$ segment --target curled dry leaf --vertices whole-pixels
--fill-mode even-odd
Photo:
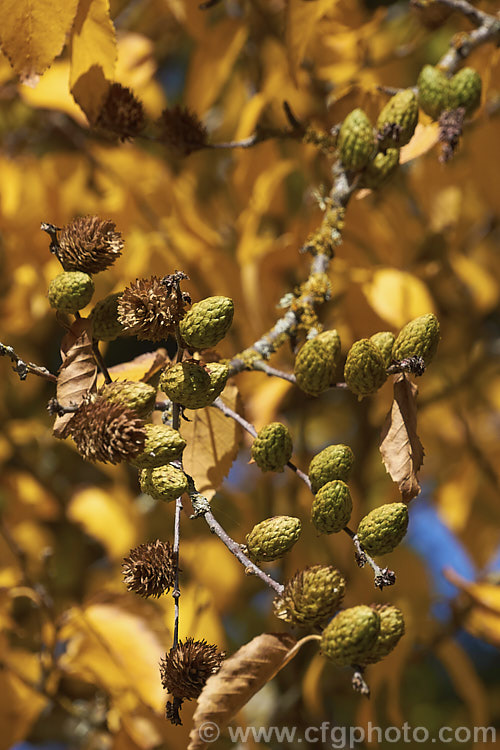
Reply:
[[[202,409],[192,410],[186,410],[186,416],[191,421],[182,421],[180,431],[182,436],[188,443],[183,455],[184,470],[193,477],[197,490],[209,499],[213,496],[228,473],[234,460],[237,456],[242,429],[233,419],[228,419],[219,409],[207,407]],[[234,411],[239,411],[239,401],[238,388],[232,383],[228,383],[220,397],[224,403]]]
[[[384,464],[393,481],[397,483],[402,494],[402,499],[408,502],[419,494],[420,490],[417,474],[423,462],[424,450],[417,433],[417,419],[416,398],[418,391],[417,386],[408,380],[404,374],[399,374],[394,381],[394,401],[383,426],[380,446],[380,450]]]
[[[209,678],[198,700],[198,704],[194,715],[188,750],[200,750],[208,745],[203,739],[202,727],[213,724],[220,732],[235,714],[298,653],[303,644],[311,640],[317,640],[318,636],[307,636],[299,641],[285,633],[263,633],[244,645],[234,654],[224,661],[219,671]]]
[[[56,397],[61,406],[67,407],[80,404],[84,395],[96,390],[97,367],[92,348],[92,341],[89,334],[90,324],[88,320],[83,318],[77,318],[73,323],[61,342],[61,354],[62,362],[58,376],[56,390]],[[69,413],[56,418],[53,429],[54,436],[60,438],[66,437],[69,423],[74,415]]]

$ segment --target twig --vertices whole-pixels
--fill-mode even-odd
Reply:
[[[471,5],[470,3],[465,0],[434,0],[438,3],[446,6],[463,14],[473,23],[478,26],[486,25],[490,21],[492,17]]]
[[[311,483],[309,478],[307,474],[306,474],[301,470],[291,461],[287,462],[287,466],[294,471],[297,475],[308,487],[312,491],[311,487]]]
[[[500,40],[500,19],[486,13],[476,8],[465,0],[436,0],[441,4],[464,14],[477,28],[467,34],[462,34],[452,40],[449,49],[438,63],[439,67],[451,74],[455,72],[465,58],[470,55],[472,51],[481,45],[490,42],[498,44]]]
[[[375,572],[375,587],[382,589],[386,586],[394,585],[396,578],[394,572],[387,568],[381,568],[377,564],[361,547],[355,533],[348,526],[342,530],[349,535],[354,543],[356,559],[359,567],[363,567],[367,562]],[[219,409],[226,417],[231,418],[238,423],[250,434],[254,437],[258,436],[254,426],[229,407],[218,397],[211,405]],[[303,481],[312,493],[311,483],[307,474],[302,471],[290,460],[286,465]]]
[[[296,379],[294,374],[281,371],[269,365],[262,360],[255,360],[252,364],[252,369],[259,370],[263,372],[267,375],[277,377],[288,381],[295,384],[296,383]]]
[[[174,649],[178,645],[179,623],[179,618],[180,614],[179,609],[179,599],[181,594],[179,586],[179,557],[180,535],[180,518],[183,507],[181,497],[176,499],[174,526],[173,555],[175,567],[175,575],[172,596],[174,600],[174,622],[173,645]]]
[[[280,595],[284,587],[273,579],[248,558],[244,552],[242,546],[233,540],[222,527],[213,515],[210,503],[205,496],[198,492],[193,479],[190,475],[186,474],[188,481],[188,491],[194,510],[193,519],[203,516],[212,532],[216,534],[230,551],[245,567],[245,572],[254,574],[262,580]]]
[[[216,149],[229,149],[240,148],[245,149],[250,148],[260,143],[273,139],[278,139],[282,140],[292,138],[297,138],[297,133],[294,131],[275,129],[262,129],[243,139],[236,141],[213,143],[207,144],[201,148]]]
[[[26,362],[17,355],[13,347],[0,343],[0,356],[8,356],[14,364],[13,370],[19,375],[20,380],[25,380],[28,374],[32,374],[43,378],[55,383],[57,383],[57,376],[44,367],[35,364],[30,362]]]
[[[274,590],[277,594],[281,595],[283,591],[284,586],[273,579],[249,559],[244,553],[240,545],[231,538],[215,518],[211,510],[208,509],[201,512],[212,533],[216,534],[235,557],[245,566],[246,572],[252,573],[258,577],[268,586]]]
[[[97,339],[92,339],[92,348],[95,359],[99,369],[103,375],[106,383],[108,384],[112,382],[112,379],[110,375],[101,353],[99,349],[99,343]]]
[[[178,643],[179,623],[180,614],[179,599],[181,594],[179,584],[179,558],[180,536],[180,519],[183,508],[182,497],[178,497],[176,500],[174,525],[173,555],[175,567],[174,585],[172,595],[174,602],[174,619],[173,648],[177,647]],[[174,402],[172,405],[172,425],[173,429],[178,430],[180,426],[180,405]],[[183,353],[183,348],[178,328],[176,328],[177,350],[176,362],[182,361]],[[182,460],[180,460],[180,465],[182,469]]]
[[[365,550],[363,550],[355,533],[347,526],[342,530],[349,535],[353,542],[355,549],[355,555],[357,564],[361,569],[367,562],[374,571],[375,573],[374,585],[381,590],[386,586],[394,585],[396,581],[396,576],[394,572],[388,568],[380,568],[370,555],[367,554]]]
[[[220,397],[219,397],[210,405],[220,410],[226,417],[231,418],[239,424],[250,434],[255,438],[257,435],[257,431],[253,425],[232,409],[224,403]]]
[[[352,679],[352,687],[354,691],[361,694],[368,698],[370,697],[370,689],[364,678],[364,672],[363,668],[356,665],[352,665],[353,669],[355,670]]]
[[[295,333],[301,321],[302,311],[326,302],[326,296],[320,299],[310,291],[306,291],[294,300],[293,309],[287,310],[263,336],[229,362],[230,376],[248,369],[253,369],[256,361],[267,360],[287,340]],[[356,187],[355,182],[349,179],[346,172],[337,168],[334,183],[328,199],[330,207],[344,208],[347,204]],[[308,279],[303,286],[306,290],[311,279],[317,274],[326,274],[333,254],[318,253],[313,258]],[[309,246],[305,245],[301,251],[306,252]],[[326,211],[324,221],[327,221],[328,213]],[[340,242],[340,233],[337,241]]]

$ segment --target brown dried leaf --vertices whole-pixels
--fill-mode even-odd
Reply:
[[[234,654],[224,661],[219,671],[208,680],[198,700],[198,704],[194,715],[188,750],[200,750],[208,745],[203,740],[199,730],[205,724],[214,723],[219,730],[223,729],[237,712],[298,653],[303,644],[319,636],[308,636],[298,641],[287,633],[263,633],[244,645]]]
[[[92,349],[92,341],[89,334],[90,324],[88,320],[83,318],[77,318],[73,323],[61,342],[61,350],[62,364],[59,371],[56,390],[56,396],[59,403],[66,407],[76,404],[80,404],[84,395],[96,390],[97,367]],[[53,429],[54,436],[61,438],[66,437],[68,425],[74,415],[70,413],[56,418]]]
[[[402,495],[402,499],[408,502],[420,493],[420,486],[418,482],[417,473],[423,462],[424,450],[417,433],[417,419],[416,398],[418,391],[417,386],[406,378],[404,374],[399,374],[394,381],[394,399],[391,409],[386,418],[382,431],[380,450],[384,464],[393,481],[397,482]]]
[[[187,443],[183,456],[184,470],[193,477],[197,490],[209,499],[213,496],[229,472],[232,464],[237,455],[242,429],[234,420],[223,415],[221,411],[213,407],[207,407],[203,409],[185,410],[185,416],[191,421],[182,421],[180,431]],[[238,389],[233,383],[228,383],[220,397],[233,411],[238,411]]]

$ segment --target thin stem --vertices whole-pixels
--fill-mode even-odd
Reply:
[[[490,19],[492,17],[476,8],[465,0],[436,0],[436,2],[446,6],[463,14],[473,23],[478,26],[485,25]]]
[[[13,347],[0,343],[0,356],[8,356],[14,364],[13,370],[19,375],[20,380],[25,380],[28,374],[32,374],[43,378],[55,383],[57,383],[57,377],[44,367],[35,364],[30,362],[26,362],[19,357],[13,348]]]
[[[463,14],[478,27],[467,34],[458,35],[451,40],[450,48],[440,60],[437,65],[450,74],[454,73],[466,57],[470,55],[472,51],[481,45],[490,42],[497,45],[500,41],[500,19],[492,15],[487,14],[473,6],[465,0],[436,0],[442,4]]]
[[[301,322],[303,311],[314,309],[327,301],[328,294],[319,296],[314,290],[312,281],[317,274],[327,274],[334,250],[329,252],[316,253],[313,258],[308,279],[302,286],[303,291],[294,301],[292,309],[287,310],[263,336],[229,362],[230,376],[248,369],[252,369],[256,360],[262,359],[266,360],[289,339],[296,331]],[[335,166],[334,183],[329,195],[328,203],[331,208],[342,209],[346,207],[356,187],[356,178],[351,179],[345,171]],[[341,234],[337,232],[338,236],[332,237],[332,245],[340,244]],[[323,221],[328,225],[329,211],[325,211],[325,217]],[[308,248],[307,244],[302,247],[302,252],[306,252]]]
[[[283,586],[270,577],[248,558],[243,551],[242,547],[230,537],[215,518],[211,510],[210,503],[207,498],[197,491],[193,478],[186,474],[188,481],[188,492],[193,506],[194,514],[190,518],[196,518],[203,516],[212,532],[216,534],[235,557],[245,566],[246,572],[251,572],[257,576],[278,593],[281,594]]]
[[[267,375],[277,377],[288,381],[295,384],[296,383],[296,379],[294,374],[285,372],[272,367],[262,360],[257,360],[252,363],[252,369],[259,370],[263,372]]]
[[[176,500],[174,526],[174,530],[173,553],[175,565],[175,571],[174,586],[172,594],[174,601],[174,621],[173,644],[174,649],[178,645],[179,623],[180,614],[179,599],[181,594],[179,584],[179,559],[180,537],[180,519],[183,508],[182,497],[178,497]],[[180,426],[180,415],[181,409],[179,404],[174,402],[172,405],[172,425],[173,429],[178,430]],[[182,361],[183,349],[178,328],[176,328],[177,350],[176,362]],[[182,469],[182,460],[180,460],[180,465]]]
[[[244,553],[240,545],[231,538],[215,518],[210,510],[205,510],[202,514],[212,533],[216,534],[230,551],[245,567],[247,571],[252,573],[258,577],[268,586],[274,590],[277,594],[281,595],[283,591],[284,586],[273,579],[248,558]]]
[[[220,410],[226,417],[231,418],[239,424],[250,434],[255,438],[257,435],[257,431],[253,425],[236,412],[224,403],[220,397],[219,397],[210,405]]]
[[[349,535],[353,542],[355,549],[355,555],[357,564],[361,569],[367,562],[373,570],[375,574],[374,585],[381,590],[386,586],[393,585],[396,581],[396,576],[394,572],[388,568],[380,568],[370,555],[367,554],[365,550],[362,549],[357,536],[350,528],[346,526],[343,531]]]
[[[246,149],[268,140],[275,139],[280,139],[297,138],[297,134],[295,131],[277,130],[268,130],[258,131],[247,137],[238,141],[223,142],[207,144],[204,148],[217,149],[230,149],[239,148]]]
[[[103,375],[106,383],[108,384],[112,382],[112,379],[110,375],[101,353],[99,349],[99,343],[97,339],[92,339],[92,348],[95,360],[99,369]]]
[[[173,556],[175,563],[175,576],[172,596],[174,600],[174,622],[173,645],[174,649],[177,646],[179,634],[179,618],[180,614],[179,609],[179,599],[181,594],[179,586],[179,557],[180,535],[180,518],[183,507],[181,498],[180,497],[176,499],[174,527]]]
[[[299,478],[306,484],[308,488],[312,491],[311,487],[311,483],[309,478],[307,474],[306,474],[301,470],[291,461],[287,462],[287,466],[294,471]]]
[[[368,698],[370,697],[370,689],[364,678],[364,672],[363,668],[356,665],[352,665],[354,672],[352,679],[352,687],[354,691],[361,694]]]
[[[375,586],[381,589],[385,586],[394,585],[396,578],[394,572],[387,568],[381,568],[377,564],[361,547],[355,533],[348,526],[342,530],[349,535],[353,541],[355,549],[356,560],[360,568],[368,563],[375,573]],[[258,436],[254,426],[230,408],[218,397],[211,405],[217,408],[227,417],[231,418],[238,423],[250,434],[254,437]],[[311,484],[308,475],[302,471],[290,460],[286,465],[307,485],[308,489],[312,492]]]

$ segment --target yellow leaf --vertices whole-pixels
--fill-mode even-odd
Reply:
[[[87,120],[69,92],[68,84],[69,78],[69,61],[55,61],[46,72],[36,87],[32,88],[21,86],[19,92],[23,100],[32,107],[58,110],[66,113],[83,126]]]
[[[291,160],[279,160],[261,174],[256,181],[247,207],[241,214],[238,221],[241,237],[237,250],[238,258],[241,264],[248,263],[263,254],[263,249],[268,250],[275,241],[275,237],[258,236],[259,225],[263,214],[267,212],[275,192],[282,186],[285,179],[295,167],[295,163]]]
[[[31,517],[34,515],[39,518],[47,520],[51,520],[57,518],[59,514],[59,505],[55,497],[30,473],[26,471],[14,471],[4,475],[5,486],[9,496],[15,504],[16,508],[16,517],[25,516],[27,511]]]
[[[433,194],[431,207],[430,226],[431,232],[440,233],[447,231],[456,225],[463,211],[463,191],[456,185],[451,185],[440,190],[436,189]]]
[[[102,101],[108,90],[109,82],[113,80],[117,55],[115,31],[110,17],[109,0],[80,0],[72,34],[71,51],[70,89],[72,94],[91,122],[95,120],[101,108]]]
[[[61,668],[67,672],[90,682],[94,681],[109,694],[128,702],[131,707],[142,701],[157,711],[161,711],[165,702],[158,671],[159,659],[164,656],[165,650],[155,634],[149,627],[145,619],[115,605],[98,603],[88,605],[82,609],[75,607],[67,612],[65,624],[60,633],[60,638],[69,644],[59,663]]]
[[[87,534],[97,539],[107,551],[110,557],[117,560],[124,556],[137,542],[140,536],[140,517],[136,507],[129,496],[116,487],[109,493],[97,487],[93,487],[78,491],[72,496],[67,511],[67,517],[82,526]]]
[[[445,577],[471,599],[472,607],[468,610],[463,624],[467,631],[476,637],[486,641],[500,649],[500,585],[488,581],[472,583],[464,579],[452,569],[445,569]]]
[[[495,308],[497,304],[499,293],[498,283],[494,275],[489,273],[479,264],[472,259],[463,255],[450,256],[450,262],[457,275],[467,287],[477,309],[480,313],[485,314],[489,312]]]
[[[439,127],[437,123],[431,123],[426,125],[419,123],[416,128],[415,132],[410,142],[401,149],[400,158],[400,165],[417,158],[426,153],[435,146],[438,141]]]
[[[75,16],[78,0],[0,0],[0,43],[5,54],[9,59],[16,73],[20,76],[21,80],[29,85],[36,85],[38,78],[50,65],[62,49]]]
[[[415,317],[434,311],[434,304],[432,298],[425,285],[420,279],[406,272],[391,268],[385,268],[374,271],[371,281],[362,284],[362,290],[371,306],[378,315],[396,328],[400,328]]]
[[[113,380],[124,380],[148,382],[157,375],[164,366],[167,360],[167,353],[165,349],[160,348],[152,352],[147,352],[136,357],[133,360],[110,367],[109,372]],[[104,382],[104,377],[99,374],[97,382],[99,388]]]
[[[183,460],[185,471],[193,477],[197,490],[210,499],[215,493],[228,473],[237,454],[241,428],[235,421],[223,415],[221,411],[214,407],[209,407],[192,411],[186,409],[186,415],[189,421],[182,421],[180,431],[187,443],[183,456]],[[238,412],[238,391],[235,384],[231,383],[226,386],[221,396],[222,401],[233,410]]]
[[[283,379],[277,378],[262,377],[259,386],[252,395],[249,395],[245,404],[245,409],[250,416],[252,422],[258,430],[263,426],[275,420],[279,412],[282,403],[287,396],[293,386],[290,382]]]
[[[158,118],[166,104],[165,94],[161,86],[154,78],[157,66],[155,56],[155,46],[152,40],[139,33],[127,33],[120,36],[118,40],[118,53],[115,78],[125,86],[129,87],[141,100],[145,109],[151,117]]]
[[[203,586],[193,582],[182,587],[182,595],[181,614],[179,626],[179,636],[184,641],[188,636],[197,639],[205,639],[210,643],[216,644],[220,647],[224,647],[225,635],[215,603],[216,596]],[[162,601],[167,603],[165,607],[166,615],[166,625],[170,626],[172,619],[172,602],[163,596]]]
[[[235,62],[247,38],[248,29],[239,22],[231,19],[226,19],[210,29],[205,36],[203,42],[196,47],[189,70],[187,87],[186,104],[200,114],[204,113],[215,101],[222,87],[231,73]]]
[[[336,4],[338,0],[317,0],[313,2],[304,2],[304,0],[287,0],[286,15],[286,37],[287,51],[291,75],[296,80],[297,72],[304,56],[305,51],[318,22],[326,12]]]
[[[450,530],[458,534],[465,531],[476,495],[480,479],[475,462],[469,457],[462,459],[459,466],[455,467],[449,479],[442,481],[436,491],[439,514]]]
[[[9,748],[25,738],[29,733],[30,728],[49,700],[37,690],[30,687],[31,683],[35,687],[40,679],[40,662],[38,654],[12,650],[2,656],[2,668],[0,672],[0,694],[6,698],[0,702],[0,722],[1,744],[2,748]]]
[[[197,538],[193,540],[187,539],[183,540],[181,551],[181,566],[183,570],[190,571],[194,578],[214,594],[217,607],[222,611],[230,605],[241,584],[243,568],[237,560],[219,540],[212,535],[207,538]],[[214,578],[213,574],[214,570],[223,570],[225,575]],[[198,564],[203,559],[203,565]]]
[[[459,644],[449,638],[441,642],[436,649],[436,654],[447,670],[457,694],[467,706],[470,712],[470,724],[476,726],[487,726],[489,722],[488,696],[485,688],[482,683],[470,658]]]

